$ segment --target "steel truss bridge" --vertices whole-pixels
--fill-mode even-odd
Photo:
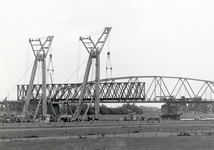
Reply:
[[[196,79],[180,77],[158,76],[131,76],[129,77],[123,77],[104,79],[100,79],[100,103],[163,103],[168,104],[171,106],[177,106],[172,108],[181,109],[188,109],[189,111],[193,110],[198,107],[202,108],[206,110],[210,110],[214,103],[214,81]],[[80,94],[82,87],[82,83],[76,84],[47,84],[46,90],[47,99],[49,103],[56,104],[68,102],[71,103],[77,103],[79,99]],[[24,105],[23,100],[27,93],[28,85],[17,85],[17,102],[8,102],[10,109],[12,110],[21,108],[20,104]],[[42,95],[42,84],[34,84],[30,98],[29,110],[35,110],[37,104],[39,100]],[[83,101],[85,103],[89,103],[91,99],[95,99],[95,83],[96,82],[92,81],[87,83],[87,84]],[[4,102],[0,102],[0,108],[1,110],[5,109]]]

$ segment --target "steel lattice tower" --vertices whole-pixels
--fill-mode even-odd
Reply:
[[[95,84],[96,84],[95,89],[95,96],[94,94],[95,102],[95,119],[99,119],[99,94],[100,76],[100,54],[105,44],[109,34],[112,28],[110,27],[106,27],[104,30],[96,43],[93,42],[90,36],[85,38],[84,37],[80,37],[80,41],[82,42],[89,54],[89,56],[86,68],[83,82],[82,89],[77,107],[75,111],[74,116],[77,120],[79,117],[80,112],[82,103],[84,97],[86,86],[88,79],[92,62],[92,58],[93,59],[97,60],[95,65],[96,69]]]
[[[42,40],[40,38],[36,39],[29,39],[29,42],[31,46],[33,53],[35,57],[34,65],[32,71],[30,80],[29,85],[27,92],[27,94],[24,100],[25,105],[24,103],[23,113],[25,118],[28,119],[29,119],[28,108],[31,92],[32,94],[33,85],[35,77],[38,64],[38,62],[41,62],[42,64],[42,93],[41,97],[42,101],[43,115],[44,117],[47,113],[47,105],[46,88],[46,57],[50,48],[52,41],[54,37],[55,36],[48,36],[42,43]]]

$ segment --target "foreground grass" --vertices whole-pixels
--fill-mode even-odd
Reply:
[[[162,133],[166,133],[177,134],[184,131],[193,133],[197,131],[197,134],[207,132],[214,132],[214,125],[213,121],[211,122],[197,122],[199,123],[191,122],[185,122],[181,121],[173,123],[173,121],[164,123],[161,121],[160,123],[156,122],[152,123],[147,123],[146,121],[140,122],[127,122],[123,121],[121,122],[115,121],[117,122],[95,122],[92,124],[88,122],[74,123],[50,123],[46,124],[46,123],[40,124],[42,123],[36,124],[32,123],[24,124],[4,124],[4,126],[0,124],[0,141],[3,137],[6,139],[13,138],[11,139],[18,138],[22,138],[34,136],[41,137],[47,137],[76,136],[80,135],[82,136],[86,135],[111,134],[124,134],[140,132],[140,133],[157,132],[158,136]]]
[[[209,135],[205,134],[209,132],[214,133],[214,122],[212,121],[165,121],[150,123],[146,121],[136,121],[132,122],[118,121],[102,121],[100,122],[92,122],[94,123],[86,122],[62,123],[47,123],[49,124],[41,123],[5,124],[0,124],[0,150],[35,150],[39,149],[44,150],[92,150],[137,150],[185,150],[214,150],[214,134]],[[177,136],[178,133],[183,131],[191,133],[191,136]],[[139,137],[131,136],[135,131],[139,131]],[[87,135],[86,139],[80,139],[78,135],[82,136]],[[25,137],[30,137],[35,135],[39,137],[28,139]],[[49,139],[42,140],[40,137],[49,137]],[[115,135],[117,136],[108,137],[107,134]],[[69,136],[76,136],[78,137],[69,139]],[[100,138],[102,134],[107,135],[103,138]],[[95,135],[93,139],[88,135]],[[125,136],[120,136],[117,134],[125,134]],[[24,139],[20,142],[19,137]],[[60,138],[56,139],[58,137],[64,137],[64,139]]]
[[[80,150],[78,149],[85,150],[140,150],[181,150],[179,149],[186,150],[192,150],[190,149],[199,150],[213,150],[214,148],[214,136],[204,136],[182,137],[174,136],[172,137],[158,137],[136,138],[105,138],[89,139],[91,138],[83,139],[78,139],[56,140],[43,140],[23,141],[1,142],[0,145],[0,149],[3,150],[30,150],[28,149],[35,150],[39,149],[44,150]]]

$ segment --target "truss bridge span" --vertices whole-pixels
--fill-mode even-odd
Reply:
[[[189,102],[190,103],[213,103],[214,101],[214,81],[205,80],[181,77],[159,76],[132,76],[128,77],[121,77],[109,79],[105,79],[101,80],[102,82],[120,80],[137,81],[146,83],[145,84],[145,99],[143,102],[147,103],[151,102],[152,103],[160,103],[164,102],[177,103]]]
[[[99,98],[101,103],[135,103],[133,102],[139,103],[143,102],[145,99],[145,83],[141,82],[137,79],[132,80],[132,79],[127,78],[127,79],[118,80],[113,78],[111,80],[109,79],[105,80],[105,79],[100,82],[100,87]],[[46,91],[47,95],[47,99],[53,103],[55,103],[67,101],[77,103],[79,99],[82,88],[82,83],[77,83],[79,84],[47,84]],[[95,81],[91,81],[87,83],[85,92],[83,100],[83,102],[89,102],[90,100],[95,98]],[[34,100],[39,100],[41,96],[42,90],[42,85],[40,84],[34,84],[33,87],[32,92],[30,97],[31,101]],[[18,85],[17,88],[17,94],[18,100],[24,100],[28,87],[28,85]]]
[[[214,103],[214,81],[205,80],[188,78],[180,77],[158,76],[131,76],[127,77],[122,77],[103,79],[100,80],[100,103],[115,103],[113,102],[121,103],[131,102],[144,103],[163,103],[167,102],[174,103],[182,103],[186,102],[191,103]],[[78,101],[82,85],[81,82],[77,84],[47,84],[46,91],[47,89],[47,99],[53,101],[57,101],[70,100],[74,102]],[[84,99],[85,102],[94,98],[95,89],[95,85],[93,81],[89,81],[87,85],[85,92]],[[35,84],[32,91],[31,96],[31,100],[35,100],[40,98],[42,91],[42,84]],[[17,85],[17,100],[23,100],[26,95],[28,85]]]
[[[100,79],[100,103],[162,103],[169,104],[176,107],[178,110],[184,106],[190,110],[192,110],[197,107],[201,107],[207,109],[211,108],[214,103],[214,81],[205,80],[188,78],[180,77],[158,76],[131,76],[127,77],[121,77],[105,79]],[[67,101],[73,103],[77,103],[80,95],[82,84],[78,83],[79,84],[47,84],[46,88],[47,92],[47,98],[49,102],[54,103],[64,103]],[[23,101],[26,95],[27,91],[28,85],[17,85],[17,101],[8,101],[9,106],[13,110],[21,110],[23,106]],[[42,85],[38,84],[34,84],[30,98],[29,109],[34,111],[38,102],[41,97],[42,89]],[[87,83],[86,89],[84,97],[83,102],[88,103],[94,97],[95,89],[95,85],[93,81]],[[0,102],[0,110],[4,109],[4,102]]]

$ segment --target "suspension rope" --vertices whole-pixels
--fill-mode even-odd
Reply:
[[[25,71],[25,72],[17,82],[13,88],[11,89],[13,90],[10,90],[8,95],[10,95],[14,90],[20,82],[26,75],[26,74],[33,65],[33,62]]]
[[[82,80],[83,82],[84,75],[83,73],[82,75],[78,82],[79,84]]]
[[[66,84],[70,79],[70,78],[74,76],[74,74],[78,71],[76,70],[80,69],[87,60],[87,57],[80,65],[70,76],[65,82]]]
[[[79,41],[78,49],[78,53],[77,66],[77,71],[76,76],[77,74],[76,79],[76,84],[78,82],[79,70],[78,66],[80,66],[81,56],[81,45],[80,47],[81,43]]]
[[[28,42],[27,46],[28,44],[27,49],[27,55],[25,67],[25,71],[26,73],[28,61],[30,48],[30,44]],[[24,81],[24,85],[26,82],[26,74],[25,72]]]
[[[99,34],[103,31],[103,28],[100,28],[100,29],[93,31],[82,36],[82,37],[86,37],[91,36],[91,37],[95,36]]]

